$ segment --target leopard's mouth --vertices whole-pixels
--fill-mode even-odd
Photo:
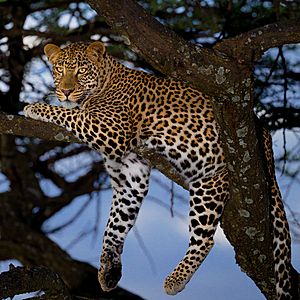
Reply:
[[[91,91],[90,90],[82,91],[78,90],[73,92],[66,96],[61,90],[57,90],[56,92],[58,100],[61,102],[67,102],[80,104],[80,103],[88,98],[91,93]]]

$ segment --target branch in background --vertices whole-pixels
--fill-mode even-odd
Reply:
[[[10,267],[9,271],[1,273],[0,276],[0,298],[6,298],[11,297],[12,299],[15,295],[25,293],[31,292],[40,291],[44,292],[44,296],[48,299],[72,299],[69,291],[67,287],[58,274],[49,269],[45,267],[34,267],[30,268],[26,267]]]
[[[95,188],[93,184],[99,177],[100,172],[104,171],[103,163],[95,163],[91,166],[91,170],[77,179],[75,182],[67,183],[66,184],[65,188],[63,188],[63,194],[58,196],[49,198],[46,202],[48,207],[46,211],[42,212],[41,219],[42,222],[52,217],[56,213],[68,205],[77,197],[84,194],[88,194],[94,192]]]
[[[105,35],[109,36],[115,33],[103,22],[98,21],[94,21],[81,26],[73,30],[66,32],[66,34],[53,37],[53,32],[49,31],[42,31],[31,29],[23,29],[21,30],[13,28],[8,30],[2,30],[1,33],[4,36],[11,38],[16,36],[20,34],[24,37],[29,36],[34,36],[46,39],[50,39],[49,38],[61,43],[65,43],[66,40],[71,42],[78,41],[84,39],[89,39],[90,36],[94,34]],[[80,35],[77,33],[80,32]]]
[[[268,128],[271,130],[278,130],[283,128],[290,129],[295,128],[299,128],[300,126],[300,110],[299,108],[287,107],[272,107],[270,111],[271,111],[271,113],[265,114],[263,115],[262,119],[267,125],[268,123]]]

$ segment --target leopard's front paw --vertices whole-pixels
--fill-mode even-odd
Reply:
[[[122,275],[122,267],[119,255],[116,255],[114,252],[110,251],[105,251],[101,256],[101,261],[100,259],[101,265],[98,274],[98,279],[100,284],[103,291],[109,291],[115,288],[120,279]]]
[[[39,106],[41,105],[37,104],[28,104],[30,105],[26,105],[23,110],[25,117],[31,118],[34,119],[38,119],[36,120],[40,119],[40,117],[39,110],[40,112]]]

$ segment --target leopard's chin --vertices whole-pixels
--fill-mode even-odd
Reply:
[[[80,106],[81,105],[77,102],[75,102],[69,101],[68,100],[66,101],[61,102],[63,107],[67,108],[68,109],[72,109]]]

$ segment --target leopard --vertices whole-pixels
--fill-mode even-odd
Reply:
[[[142,203],[148,192],[151,163],[134,151],[138,146],[154,151],[168,161],[183,178],[189,192],[189,242],[185,255],[164,282],[164,289],[167,294],[174,295],[183,290],[210,251],[214,243],[214,236],[225,206],[229,198],[229,184],[227,168],[219,132],[214,115],[211,98],[188,84],[178,80],[155,75],[148,72],[127,67],[109,54],[104,44],[99,41],[74,42],[62,48],[54,44],[45,45],[44,52],[51,65],[56,92],[58,100],[71,106],[62,106],[39,103],[28,104],[24,108],[25,117],[55,124],[73,133],[80,141],[101,154],[110,179],[113,193],[109,216],[103,236],[103,241],[98,278],[101,288],[105,291],[110,291],[116,287],[122,275],[121,257],[126,237],[135,222]],[[292,299],[291,291],[291,240],[280,193],[275,176],[271,136],[265,128],[262,143],[268,166],[272,195],[270,217],[273,227],[273,252],[277,299]]]

